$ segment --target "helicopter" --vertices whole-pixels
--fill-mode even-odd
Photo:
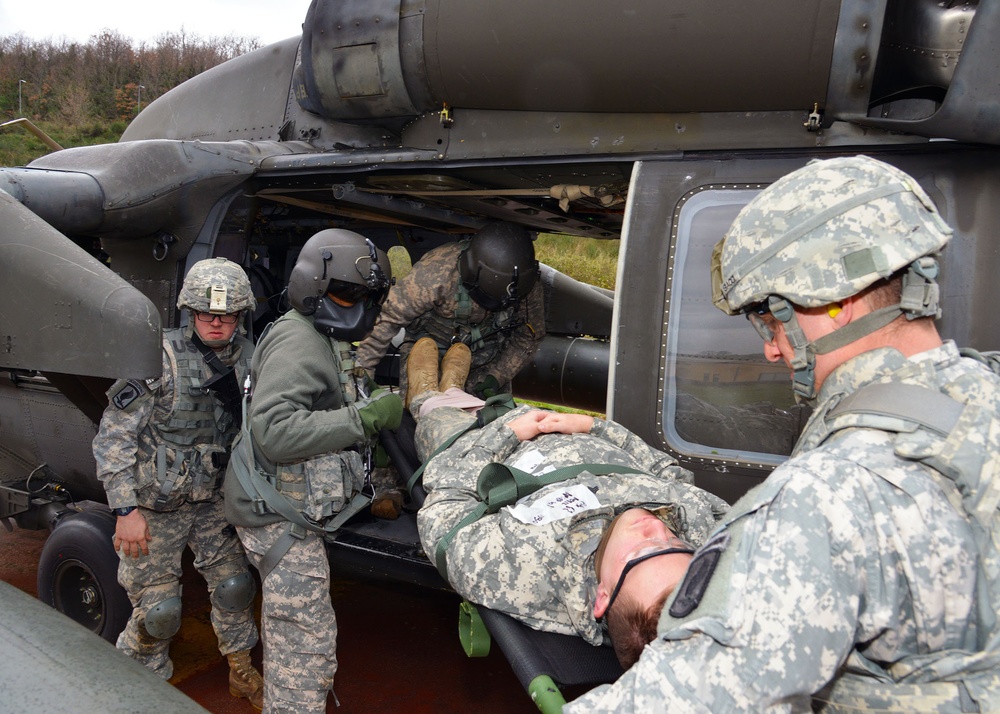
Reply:
[[[585,0],[414,0],[312,1],[299,35],[228,61],[178,86],[144,107],[115,144],[62,149],[0,174],[0,520],[51,532],[39,565],[39,593],[58,609],[111,640],[131,609],[114,577],[118,558],[109,544],[114,523],[95,475],[91,445],[112,381],[160,374],[160,330],[181,324],[176,298],[187,269],[200,259],[224,255],[247,268],[260,305],[247,329],[255,335],[280,313],[276,302],[302,244],[318,230],[337,226],[358,232],[385,250],[401,245],[412,263],[433,247],[468,236],[493,220],[512,221],[532,231],[619,242],[616,289],[609,292],[543,265],[547,335],[535,359],[514,380],[515,396],[607,414],[694,472],[697,484],[733,502],[786,458],[807,415],[794,401],[786,369],[764,361],[755,334],[711,308],[709,252],[742,207],[763,188],[812,159],[864,153],[900,167],[922,184],[956,232],[942,264],[943,335],[976,349],[993,349],[1000,325],[996,310],[1000,194],[1000,2],[941,2],[929,0],[724,0],[714,3],[644,0],[618,5]],[[420,547],[413,518],[348,523],[329,545],[331,562],[346,571],[446,588]],[[375,374],[386,385],[398,379],[398,360],[390,353]]]

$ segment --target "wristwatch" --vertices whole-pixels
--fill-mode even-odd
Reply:
[[[114,513],[118,516],[122,517],[126,516],[136,509],[138,507],[133,505],[119,508],[112,509]]]

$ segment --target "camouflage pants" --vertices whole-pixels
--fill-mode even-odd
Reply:
[[[169,640],[156,639],[147,633],[144,626],[146,614],[155,605],[180,594],[181,560],[185,546],[190,547],[194,555],[194,566],[206,581],[210,596],[219,584],[248,570],[248,564],[238,539],[224,517],[222,499],[212,503],[183,504],[177,511],[161,513],[142,508],[141,512],[146,519],[152,537],[148,544],[149,554],[136,558],[122,558],[119,565],[118,580],[127,592],[134,609],[124,631],[119,636],[116,647],[168,680],[173,672],[173,665],[169,657]],[[211,619],[222,654],[250,649],[259,641],[252,604],[242,611],[234,613],[219,608],[212,602]]]
[[[415,398],[410,407],[411,412],[417,420],[417,426],[414,437],[418,455],[421,463],[426,463],[439,447],[455,434],[468,428],[470,424],[476,421],[476,416],[460,409],[445,407],[434,409],[423,416],[418,418],[420,407],[430,398],[441,396],[440,392],[428,391]]]
[[[321,714],[326,711],[327,694],[332,688],[337,667],[336,652],[337,625],[330,594],[330,572],[324,540],[310,532],[303,540],[297,540],[263,580],[262,630],[264,645],[264,714]],[[268,526],[237,529],[251,562],[257,567],[273,543],[285,533],[289,523],[280,522]]]

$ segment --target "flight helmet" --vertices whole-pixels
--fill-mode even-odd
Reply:
[[[353,341],[362,339],[370,332],[393,283],[388,257],[369,240],[354,232],[342,229],[326,229],[315,234],[304,244],[289,278],[288,295],[291,306],[302,314],[314,316],[314,326],[322,333],[340,340]]]
[[[514,223],[502,222],[486,226],[473,236],[468,246],[459,257],[459,270],[462,283],[474,301],[487,310],[496,312],[514,306],[530,292],[539,276],[539,266],[535,256],[532,236],[526,229]]]
[[[909,319],[940,315],[937,255],[952,235],[929,196],[911,176],[894,167],[865,155],[813,161],[769,186],[742,209],[722,241],[717,244],[712,258],[713,303],[729,315],[769,312],[785,323],[785,332],[795,352],[793,363],[796,396],[807,402],[815,397],[813,370],[816,354],[825,354],[875,331],[903,314]],[[793,306],[818,307],[837,302],[905,269],[901,304],[881,308],[810,344],[805,338],[795,319]]]

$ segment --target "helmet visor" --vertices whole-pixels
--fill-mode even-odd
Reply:
[[[339,304],[346,307],[351,306],[366,299],[370,293],[367,285],[338,280],[331,280],[327,288],[326,294]]]

